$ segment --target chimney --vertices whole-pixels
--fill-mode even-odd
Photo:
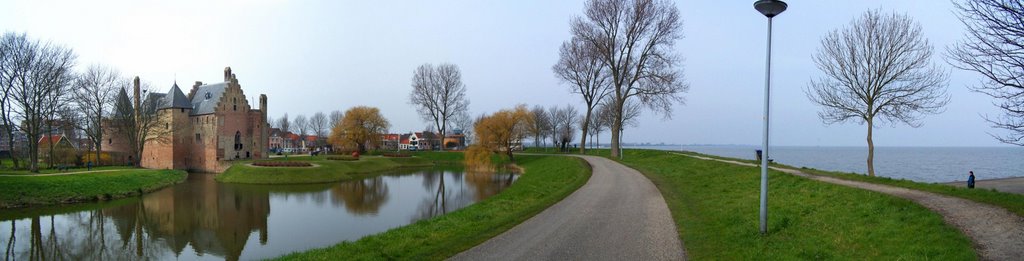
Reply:
[[[226,82],[230,82],[233,77],[233,75],[230,67],[225,67],[224,72],[224,81]]]
[[[195,84],[194,82],[193,88],[197,88],[202,85],[203,85],[203,82],[201,81],[195,81]]]

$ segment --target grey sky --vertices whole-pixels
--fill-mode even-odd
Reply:
[[[522,103],[547,105],[581,104],[551,72],[561,42],[569,38],[568,21],[582,13],[583,1],[223,1],[42,1],[5,1],[0,2],[0,31],[26,32],[32,37],[71,46],[79,56],[80,69],[91,63],[107,63],[130,75],[138,75],[162,92],[176,79],[186,92],[193,81],[215,82],[222,80],[222,68],[231,65],[250,100],[262,93],[269,94],[269,116],[309,114],[366,105],[379,107],[392,124],[392,132],[422,130],[426,125],[407,102],[413,68],[421,64],[448,62],[461,66],[473,116]],[[775,19],[773,106],[773,145],[864,146],[865,126],[852,123],[825,126],[816,116],[817,109],[802,92],[810,78],[821,76],[811,59],[822,36],[871,8],[906,13],[922,25],[926,37],[936,47],[934,60],[951,71],[949,89],[951,101],[943,114],[926,117],[922,128],[884,126],[875,132],[876,146],[999,146],[987,133],[993,130],[979,115],[999,115],[988,96],[968,91],[965,86],[979,81],[977,74],[952,69],[941,59],[946,47],[961,38],[962,28],[948,1],[807,1],[789,0],[790,9]],[[675,47],[685,60],[685,74],[691,86],[686,105],[678,105],[671,120],[646,111],[638,127],[625,130],[625,142],[659,141],[689,144],[760,144],[766,20],[752,8],[752,1],[676,1],[684,22],[684,36]],[[606,132],[600,137],[605,143],[610,135]]]

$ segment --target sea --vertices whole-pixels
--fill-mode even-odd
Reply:
[[[876,147],[874,164],[877,176],[905,179],[921,182],[944,183],[967,180],[968,172],[973,170],[978,180],[1018,177],[1024,177],[1024,147]],[[803,146],[772,146],[768,157],[779,163],[792,166],[862,174],[867,173],[866,159],[867,155],[867,147],[825,147]],[[677,151],[690,151],[710,155],[753,160],[760,146],[746,145],[677,145],[673,146],[625,146],[625,148],[640,148]]]

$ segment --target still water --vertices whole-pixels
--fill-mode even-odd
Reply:
[[[511,174],[463,173],[460,169],[403,170],[372,178],[346,182],[305,185],[240,185],[219,183],[213,180],[214,174],[190,174],[186,182],[140,197],[104,203],[2,211],[0,217],[0,247],[5,248],[5,260],[135,260],[139,259],[176,260],[244,260],[270,258],[293,252],[332,245],[345,240],[353,241],[362,237],[456,210],[496,194],[511,185],[518,176]]]
[[[912,180],[922,182],[949,182],[966,180],[969,171],[974,171],[978,179],[992,179],[1014,177],[1024,177],[1024,148],[1020,147],[875,147],[875,169],[878,176]],[[773,146],[769,157],[780,163],[798,167],[806,167],[834,171],[861,173],[867,173],[866,163],[867,147],[861,147]],[[719,146],[689,146],[651,146],[643,148],[666,150],[683,150],[719,156],[754,160],[756,151],[760,146],[725,145]]]

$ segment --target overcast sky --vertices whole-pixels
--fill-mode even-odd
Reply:
[[[426,125],[407,102],[413,70],[422,63],[456,63],[462,70],[473,116],[524,103],[531,105],[583,105],[553,74],[550,67],[557,61],[559,44],[569,38],[569,21],[582,13],[584,1],[206,1],[0,1],[0,31],[26,32],[30,37],[63,44],[76,50],[80,69],[95,63],[110,65],[153,84],[159,91],[166,91],[176,79],[186,92],[194,81],[221,82],[223,67],[231,66],[250,100],[267,93],[270,117],[346,109],[358,105],[377,106],[392,123],[392,132],[423,130]],[[947,0],[889,1],[790,1],[788,10],[774,19],[773,144],[817,146],[865,146],[866,126],[855,123],[824,125],[817,116],[818,107],[809,101],[802,90],[811,78],[822,76],[810,58],[827,32],[845,26],[865,11],[874,8],[907,14],[920,23],[937,56],[932,60],[951,71],[948,91],[952,98],[944,113],[925,117],[920,129],[901,125],[880,127],[874,133],[877,146],[1002,146],[987,133],[999,133],[980,117],[999,114],[990,97],[967,90],[966,86],[980,81],[977,74],[953,69],[942,60],[945,48],[962,38],[962,27]],[[685,74],[691,87],[684,104],[677,105],[671,120],[646,111],[638,127],[625,129],[624,141],[690,144],[760,144],[763,103],[766,19],[752,8],[752,1],[676,1],[682,17],[684,38],[678,41],[677,50],[685,60]],[[608,132],[601,137],[607,143]]]

